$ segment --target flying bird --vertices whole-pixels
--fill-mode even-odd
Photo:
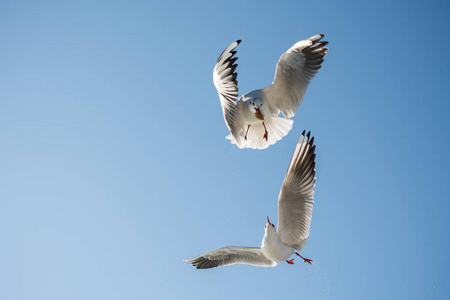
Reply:
[[[223,52],[218,59],[213,72],[213,81],[218,92],[225,121],[230,133],[226,138],[230,140],[240,148],[264,149],[280,140],[291,130],[293,122],[292,118],[301,104],[309,84],[320,68],[328,49],[324,47],[329,43],[321,40],[325,34],[319,34],[298,42],[281,55],[276,67],[275,77],[272,84],[263,89],[255,90],[242,95],[238,100],[238,85],[237,81],[235,48],[240,44],[241,40],[231,43]],[[284,118],[278,116],[280,112],[284,114]]]
[[[315,175],[315,146],[313,145],[314,137],[310,138],[310,131],[306,136],[304,131],[297,144],[292,157],[278,198],[278,223],[277,230],[268,217],[265,226],[265,233],[260,247],[239,247],[229,246],[213,250],[191,259],[184,260],[199,269],[205,269],[234,264],[246,264],[267,267],[274,267],[279,262],[285,261],[290,264],[294,264],[294,258],[290,259],[291,255],[296,254],[311,265],[312,260],[302,256],[294,250],[300,251],[306,244],[310,229],[314,199]]]

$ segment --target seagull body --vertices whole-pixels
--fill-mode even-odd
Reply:
[[[293,122],[292,118],[303,100],[308,85],[320,68],[326,54],[328,42],[320,40],[325,36],[320,34],[296,43],[281,56],[277,64],[275,76],[272,84],[265,88],[246,93],[238,99],[237,74],[235,70],[237,66],[236,62],[237,58],[235,49],[241,41],[234,42],[225,49],[218,59],[213,72],[213,81],[219,95],[225,121],[231,134],[226,137],[240,148],[264,149],[280,140],[291,130]],[[281,111],[285,117],[278,117]]]
[[[262,251],[266,257],[275,262],[281,262],[286,260],[294,253],[294,248],[287,245],[282,242],[276,233],[276,231],[268,219],[265,229],[265,234],[262,241],[261,246]]]
[[[278,199],[278,231],[268,218],[265,227],[265,233],[260,247],[225,247],[213,250],[186,261],[200,269],[211,268],[239,263],[267,267],[272,267],[283,261],[293,264],[293,259],[287,260],[294,253],[299,256],[306,262],[311,263],[310,259],[304,258],[294,250],[300,251],[306,244],[309,233],[314,201],[315,173],[315,158],[313,142],[314,138],[310,138],[310,132],[305,136],[304,131],[297,144],[286,174]]]

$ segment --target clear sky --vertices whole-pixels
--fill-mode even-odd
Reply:
[[[449,159],[450,131],[449,67],[450,31],[447,1],[96,1],[5,1],[0,2],[0,246],[0,299],[16,299],[296,299],[443,299],[448,297],[450,205]],[[324,32],[330,49],[320,72],[311,83],[288,136],[266,150],[239,149],[225,139],[227,132],[211,73],[218,56],[232,41],[243,39],[237,50],[240,94],[270,85],[279,56],[297,41]],[[260,246],[267,215],[277,223],[277,197],[295,144],[304,129],[315,135],[317,180],[310,239],[301,254],[314,260],[313,266],[296,261],[294,267],[281,262],[275,269],[238,265],[199,271],[182,261],[221,246]]]

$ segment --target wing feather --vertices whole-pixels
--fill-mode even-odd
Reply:
[[[313,144],[315,138],[310,138],[310,131],[306,136],[304,131],[296,146],[294,153],[292,157],[280,192],[278,204],[278,220],[277,233],[283,243],[299,250],[306,244],[306,240],[309,235],[310,226],[314,201],[315,173],[315,147]]]
[[[286,118],[290,118],[294,116],[298,108],[301,104],[309,84],[320,68],[327,50],[325,46],[329,43],[321,40],[325,34],[320,34],[296,43],[281,56],[277,64],[276,69],[275,76],[272,84],[262,90],[265,98],[268,99],[269,105],[274,115],[278,115],[280,110]]]
[[[261,248],[249,247],[235,247],[229,246],[209,251],[199,256],[185,261],[193,265],[198,269],[206,269],[235,264],[246,264],[265,267],[271,267],[276,265],[277,263],[267,258],[262,251]]]
[[[245,143],[240,133],[243,127],[242,124],[242,119],[241,110],[237,102],[238,92],[237,72],[235,72],[237,65],[236,63],[237,57],[233,57],[236,53],[235,49],[242,40],[237,41],[232,43],[222,52],[217,61],[213,73],[213,78],[214,84],[219,95],[225,121],[228,128],[235,140],[238,147],[243,149]]]

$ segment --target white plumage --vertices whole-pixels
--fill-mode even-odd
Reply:
[[[213,81],[219,95],[225,122],[231,134],[226,137],[240,148],[264,149],[280,140],[291,130],[293,121],[289,119],[294,116],[303,99],[310,82],[320,68],[326,54],[328,42],[320,40],[325,36],[320,34],[296,43],[281,56],[277,64],[275,76],[272,84],[265,88],[246,93],[238,99],[238,92],[237,81],[235,49],[241,41],[234,42],[225,49],[218,59],[213,72]],[[281,111],[285,117],[278,116]]]
[[[297,144],[290,162],[278,199],[278,230],[275,231],[275,226],[271,224],[268,217],[265,229],[265,233],[260,247],[234,247],[230,246],[212,250],[194,258],[185,261],[190,263],[199,269],[203,269],[234,264],[247,264],[267,267],[272,266],[276,266],[277,263],[285,260],[289,263],[293,263],[293,259],[286,260],[294,253],[303,258],[305,262],[311,263],[311,260],[304,258],[293,250],[301,250],[306,244],[309,233],[314,201],[315,173],[315,147],[313,144],[314,138],[310,138],[310,132],[306,136],[304,131]]]

